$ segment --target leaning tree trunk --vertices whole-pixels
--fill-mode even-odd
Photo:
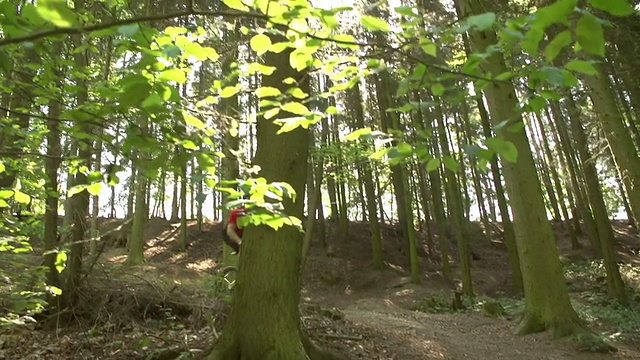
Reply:
[[[597,170],[588,148],[588,140],[581,123],[579,113],[570,114],[572,132],[575,139],[579,155],[578,157],[583,166],[583,170],[589,201],[595,220],[605,268],[609,295],[623,304],[627,304],[627,298],[624,285],[616,259],[616,254],[614,248],[615,239],[610,220],[608,216],[599,181],[597,174]],[[566,101],[573,103],[573,98],[567,98]],[[573,104],[570,106],[577,111],[578,107]]]
[[[586,331],[571,304],[559,257],[554,234],[548,220],[539,179],[526,132],[522,131],[515,132],[503,131],[501,135],[508,141],[514,144],[518,152],[517,162],[510,162],[502,158],[503,172],[514,216],[514,227],[523,277],[525,300],[525,309],[518,328],[520,334],[550,330],[554,336],[560,337]],[[496,126],[505,119],[510,119],[512,123],[520,125],[523,121],[522,115],[518,112],[518,99],[513,85],[505,82],[492,82],[486,86],[485,90],[492,120]],[[497,45],[497,36],[494,30],[474,30],[469,31],[469,41],[473,50],[483,54],[489,46]],[[481,0],[456,0],[458,15],[462,18],[486,12]],[[502,74],[508,70],[503,55],[499,53],[495,53],[480,64],[485,73]]]
[[[282,226],[277,231],[265,225],[255,226],[250,225],[245,230],[243,247],[239,262],[239,270],[230,313],[222,336],[217,346],[208,357],[213,360],[297,360],[328,358],[318,354],[318,349],[314,347],[302,333],[299,311],[301,245],[302,232],[291,226]],[[261,167],[260,176],[266,178],[268,182],[285,182],[291,185],[298,195],[294,201],[286,198],[283,202],[288,215],[303,218],[304,194],[309,146],[308,130],[301,128],[278,135],[279,126],[270,120],[259,118],[257,122],[257,147],[254,163]],[[262,86],[271,86],[280,89],[284,94],[287,90],[283,79],[293,77],[302,88],[308,87],[306,75],[293,69],[289,65],[290,48],[279,53],[268,52],[264,57],[266,64],[277,67],[272,74],[263,78]],[[281,111],[277,117],[286,118],[296,115]],[[282,41],[281,37],[271,42]]]
[[[585,84],[589,89],[594,111],[606,136],[607,141],[615,160],[616,165],[626,189],[631,209],[636,222],[640,221],[640,158],[634,144],[628,129],[625,125],[621,114],[616,104],[614,95],[611,89],[611,84],[603,67],[595,64],[600,73],[596,76],[585,76],[583,80]]]

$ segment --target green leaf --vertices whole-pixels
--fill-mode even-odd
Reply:
[[[1,162],[0,163],[0,173],[3,173],[6,169],[5,165]]]
[[[183,70],[174,68],[175,69],[172,69],[166,70],[161,73],[160,74],[158,78],[161,80],[168,81],[174,81],[180,84],[184,84],[186,82],[187,78],[186,74]]]
[[[311,112],[310,111],[304,104],[297,102],[291,102],[285,104],[281,106],[281,109],[290,113],[298,115],[307,115]]]
[[[367,15],[363,15],[360,19],[361,24],[366,30],[371,31],[379,31],[390,32],[390,27],[386,21],[377,17]]]
[[[541,97],[534,97],[529,100],[528,104],[527,104],[531,111],[532,112],[537,113],[541,110],[546,107],[547,103],[545,98]]]
[[[492,12],[487,12],[487,13],[476,15],[471,16],[467,19],[467,23],[471,26],[475,26],[481,31],[488,29],[492,27],[496,20],[496,14]]]
[[[561,51],[562,49],[571,44],[572,39],[572,35],[570,30],[565,30],[560,33],[546,46],[545,51],[545,57],[548,62],[552,62],[557,56]]]
[[[274,87],[263,86],[263,87],[258,88],[255,92],[256,96],[259,98],[268,97],[272,97],[281,95],[281,91],[278,89]]]
[[[267,120],[272,118],[278,114],[279,114],[280,110],[282,110],[278,107],[276,107],[268,110],[264,113],[264,118],[267,119]]]
[[[249,74],[253,74],[257,72],[264,75],[271,75],[276,69],[277,68],[272,66],[268,66],[258,63],[252,63],[248,65],[248,70],[247,70]]]
[[[32,201],[31,200],[30,196],[18,190],[15,190],[14,195],[14,200],[19,203],[26,204],[28,204]]]
[[[184,120],[185,120],[185,123],[194,127],[197,129],[201,130],[205,128],[205,123],[201,120],[189,114],[185,111],[182,111],[182,115]]]
[[[300,47],[295,50],[290,54],[289,61],[291,67],[299,71],[306,69],[307,65],[313,62],[313,53],[316,51],[312,48],[306,47]]]
[[[249,7],[243,4],[241,0],[222,0],[223,3],[230,8],[233,9],[241,11],[249,11],[250,9]]]
[[[406,16],[409,17],[418,17],[418,15],[415,11],[413,6],[399,6],[394,8],[395,11],[400,15]]]
[[[445,90],[444,86],[442,84],[438,83],[431,85],[431,92],[436,96],[441,96],[444,94]]]
[[[361,128],[363,129],[358,129],[345,136],[343,139],[345,141],[353,141],[358,139],[362,136],[367,135],[372,133],[372,132],[371,128]]]
[[[132,24],[123,25],[119,27],[118,26],[117,32],[122,35],[126,37],[131,38],[140,30],[140,26],[137,22]]]
[[[591,62],[587,61],[579,60],[573,60],[565,64],[565,69],[573,71],[578,72],[589,75],[597,75],[598,72]]]
[[[267,52],[271,46],[272,44],[271,40],[268,35],[262,34],[258,34],[254,36],[253,36],[250,41],[250,46],[259,56]]]
[[[399,154],[403,156],[407,156],[411,154],[413,150],[411,146],[411,145],[406,142],[400,142],[396,147]]]
[[[577,4],[577,0],[557,0],[550,5],[543,7],[534,14],[534,19],[532,22],[532,26],[538,30],[544,32],[547,27],[553,24],[558,23],[567,24],[569,15],[573,13]]]
[[[87,188],[87,184],[82,184],[71,187],[68,191],[67,194],[67,195],[69,198],[79,193],[83,192]]]
[[[66,0],[38,0],[36,8],[37,11],[41,17],[56,26],[62,28],[68,28],[77,25],[77,17],[73,10],[68,7]]]
[[[6,190],[0,190],[0,199],[8,199],[12,197],[14,193],[14,191],[12,190],[8,190],[4,189]]]
[[[517,159],[518,151],[514,144],[508,141],[503,138],[497,137],[493,137],[485,140],[485,143],[489,149],[503,157],[506,160],[510,162],[515,162]]]
[[[605,42],[603,29],[600,23],[596,17],[586,12],[580,19],[577,24],[576,29],[577,40],[580,45],[587,53],[604,57],[605,55]]]
[[[62,294],[62,290],[59,288],[55,286],[51,285],[47,285],[47,290],[54,296],[59,296]]]
[[[87,188],[87,191],[92,195],[99,195],[101,190],[102,190],[103,184],[99,182],[97,183],[90,184]]]
[[[162,103],[162,98],[156,93],[152,93],[144,100],[142,104],[142,108],[146,110],[150,110],[154,108],[159,107]]]
[[[239,91],[240,90],[239,87],[235,86],[230,86],[223,88],[221,92],[220,91],[220,96],[223,98],[229,98],[236,95]]]
[[[288,90],[287,89],[287,93],[291,95],[296,98],[300,99],[304,99],[309,96],[307,95],[309,94],[305,93],[302,89],[295,87],[297,88],[292,88]]]
[[[615,16],[624,16],[631,15],[634,11],[634,10],[630,3],[626,0],[589,0],[589,3],[594,7],[605,11]]]
[[[57,270],[59,274],[63,271],[66,266],[67,258],[67,253],[63,251],[59,251],[56,255],[55,265]]]
[[[389,153],[390,149],[391,148],[384,148],[382,149],[377,151],[368,156],[370,157],[369,158],[373,160],[379,160]]]
[[[456,160],[450,156],[446,156],[444,157],[443,158],[443,162],[446,168],[451,171],[453,172],[457,172],[458,171],[460,166]]]
[[[440,166],[441,162],[439,158],[433,158],[429,160],[426,166],[426,171],[429,172],[433,171],[439,168]]]

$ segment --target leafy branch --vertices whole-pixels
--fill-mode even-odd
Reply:
[[[58,27],[47,30],[35,32],[25,35],[16,37],[0,39],[0,47],[26,42],[32,42],[36,40],[53,36],[80,34],[88,32],[97,31],[119,26],[143,22],[150,22],[160,20],[164,20],[196,15],[205,16],[243,17],[268,20],[268,16],[260,13],[239,11],[212,11],[198,10],[191,8],[185,10],[161,14],[148,15],[85,26],[73,27],[66,28]]]

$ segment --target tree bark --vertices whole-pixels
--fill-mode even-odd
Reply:
[[[520,258],[523,277],[525,300],[524,314],[519,324],[517,332],[521,334],[550,330],[554,336],[558,337],[587,332],[571,304],[556,246],[556,241],[546,214],[542,191],[526,132],[522,131],[515,132],[503,131],[501,135],[508,141],[514,144],[518,152],[517,161],[513,163],[501,158],[504,177],[514,215],[514,227]],[[523,125],[523,119],[518,110],[518,101],[513,84],[493,81],[484,88],[493,122],[496,126],[505,119],[509,119],[511,124]],[[489,46],[495,46],[498,42],[495,30],[469,30],[469,40],[473,50],[484,53]],[[485,7],[480,0],[456,0],[458,14],[461,19],[471,15],[485,13]],[[494,53],[479,65],[486,73],[501,74],[508,71],[503,55],[499,53]]]
[[[243,246],[231,308],[231,312],[218,345],[208,357],[212,360],[288,360],[320,359],[325,357],[312,356],[318,350],[302,333],[299,312],[300,287],[301,231],[291,226],[284,226],[276,230],[264,225],[256,226],[250,225],[245,229]],[[304,196],[309,145],[308,130],[300,127],[292,131],[278,135],[279,126],[264,118],[259,118],[257,124],[257,147],[254,163],[261,167],[260,176],[266,178],[268,182],[285,182],[291,185],[298,195],[294,201],[287,199],[283,202],[288,215],[303,218]],[[268,52],[264,56],[266,64],[277,67],[272,74],[263,78],[262,86],[273,86],[286,93],[286,86],[282,80],[291,77],[298,80],[297,84],[306,83],[304,73],[297,72],[289,66],[290,48],[279,53]],[[286,118],[295,115],[280,111],[279,117]],[[283,40],[270,34],[273,43]]]

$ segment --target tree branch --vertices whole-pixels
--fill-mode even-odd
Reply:
[[[192,15],[211,16],[238,17],[246,17],[264,19],[269,19],[266,15],[260,13],[237,11],[209,11],[190,9],[162,14],[148,15],[134,18],[119,20],[80,27],[62,28],[55,28],[47,30],[35,32],[25,35],[12,38],[4,38],[0,39],[0,47],[24,42],[28,42],[52,36],[79,34],[94,31],[106,29],[113,27],[142,22],[148,22],[183,17]]]

